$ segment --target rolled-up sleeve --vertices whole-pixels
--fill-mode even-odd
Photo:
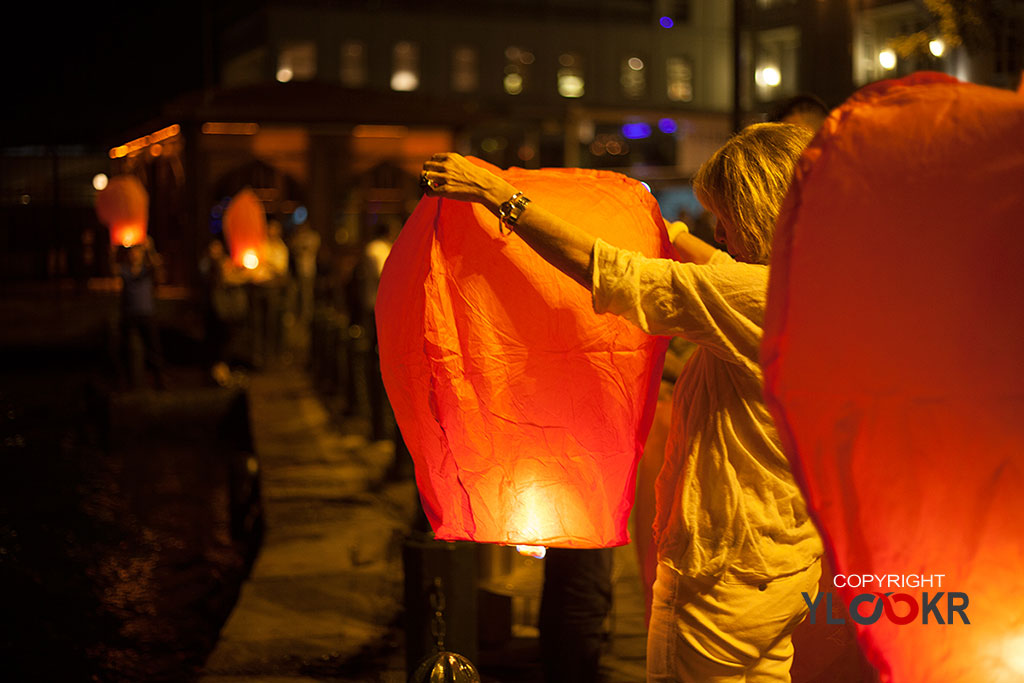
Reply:
[[[594,310],[598,313],[611,313],[624,317],[648,333],[656,335],[679,336],[705,347],[724,360],[746,364],[757,364],[766,295],[768,271],[767,266],[739,263],[719,251],[708,264],[681,263],[667,259],[651,259],[637,253],[618,249],[598,239],[594,245],[592,292]]]

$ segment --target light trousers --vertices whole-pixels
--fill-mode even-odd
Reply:
[[[745,583],[727,573],[717,581],[682,576],[664,564],[658,563],[647,649],[647,683],[748,683],[789,682],[793,656],[792,633],[809,611],[802,593],[806,592],[813,602],[817,594],[821,567],[819,560],[803,571],[760,584]]]

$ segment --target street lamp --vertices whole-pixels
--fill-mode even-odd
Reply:
[[[781,82],[781,74],[777,67],[773,66],[766,66],[757,70],[755,74],[755,81],[759,86],[768,87],[777,87]]]
[[[887,48],[880,51],[878,56],[879,62],[883,69],[887,70],[892,70],[896,67],[897,59],[895,52],[891,48]]]

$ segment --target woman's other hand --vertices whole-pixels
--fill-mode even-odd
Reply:
[[[457,153],[440,153],[432,156],[430,160],[424,163],[421,177],[428,195],[457,200],[481,203],[493,213],[497,214],[499,205],[510,198],[516,191],[512,185],[488,170],[476,165]]]

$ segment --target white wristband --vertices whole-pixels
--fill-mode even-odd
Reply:
[[[683,221],[673,221],[667,226],[667,230],[670,241],[674,242],[677,236],[681,233],[690,233],[688,226]]]

